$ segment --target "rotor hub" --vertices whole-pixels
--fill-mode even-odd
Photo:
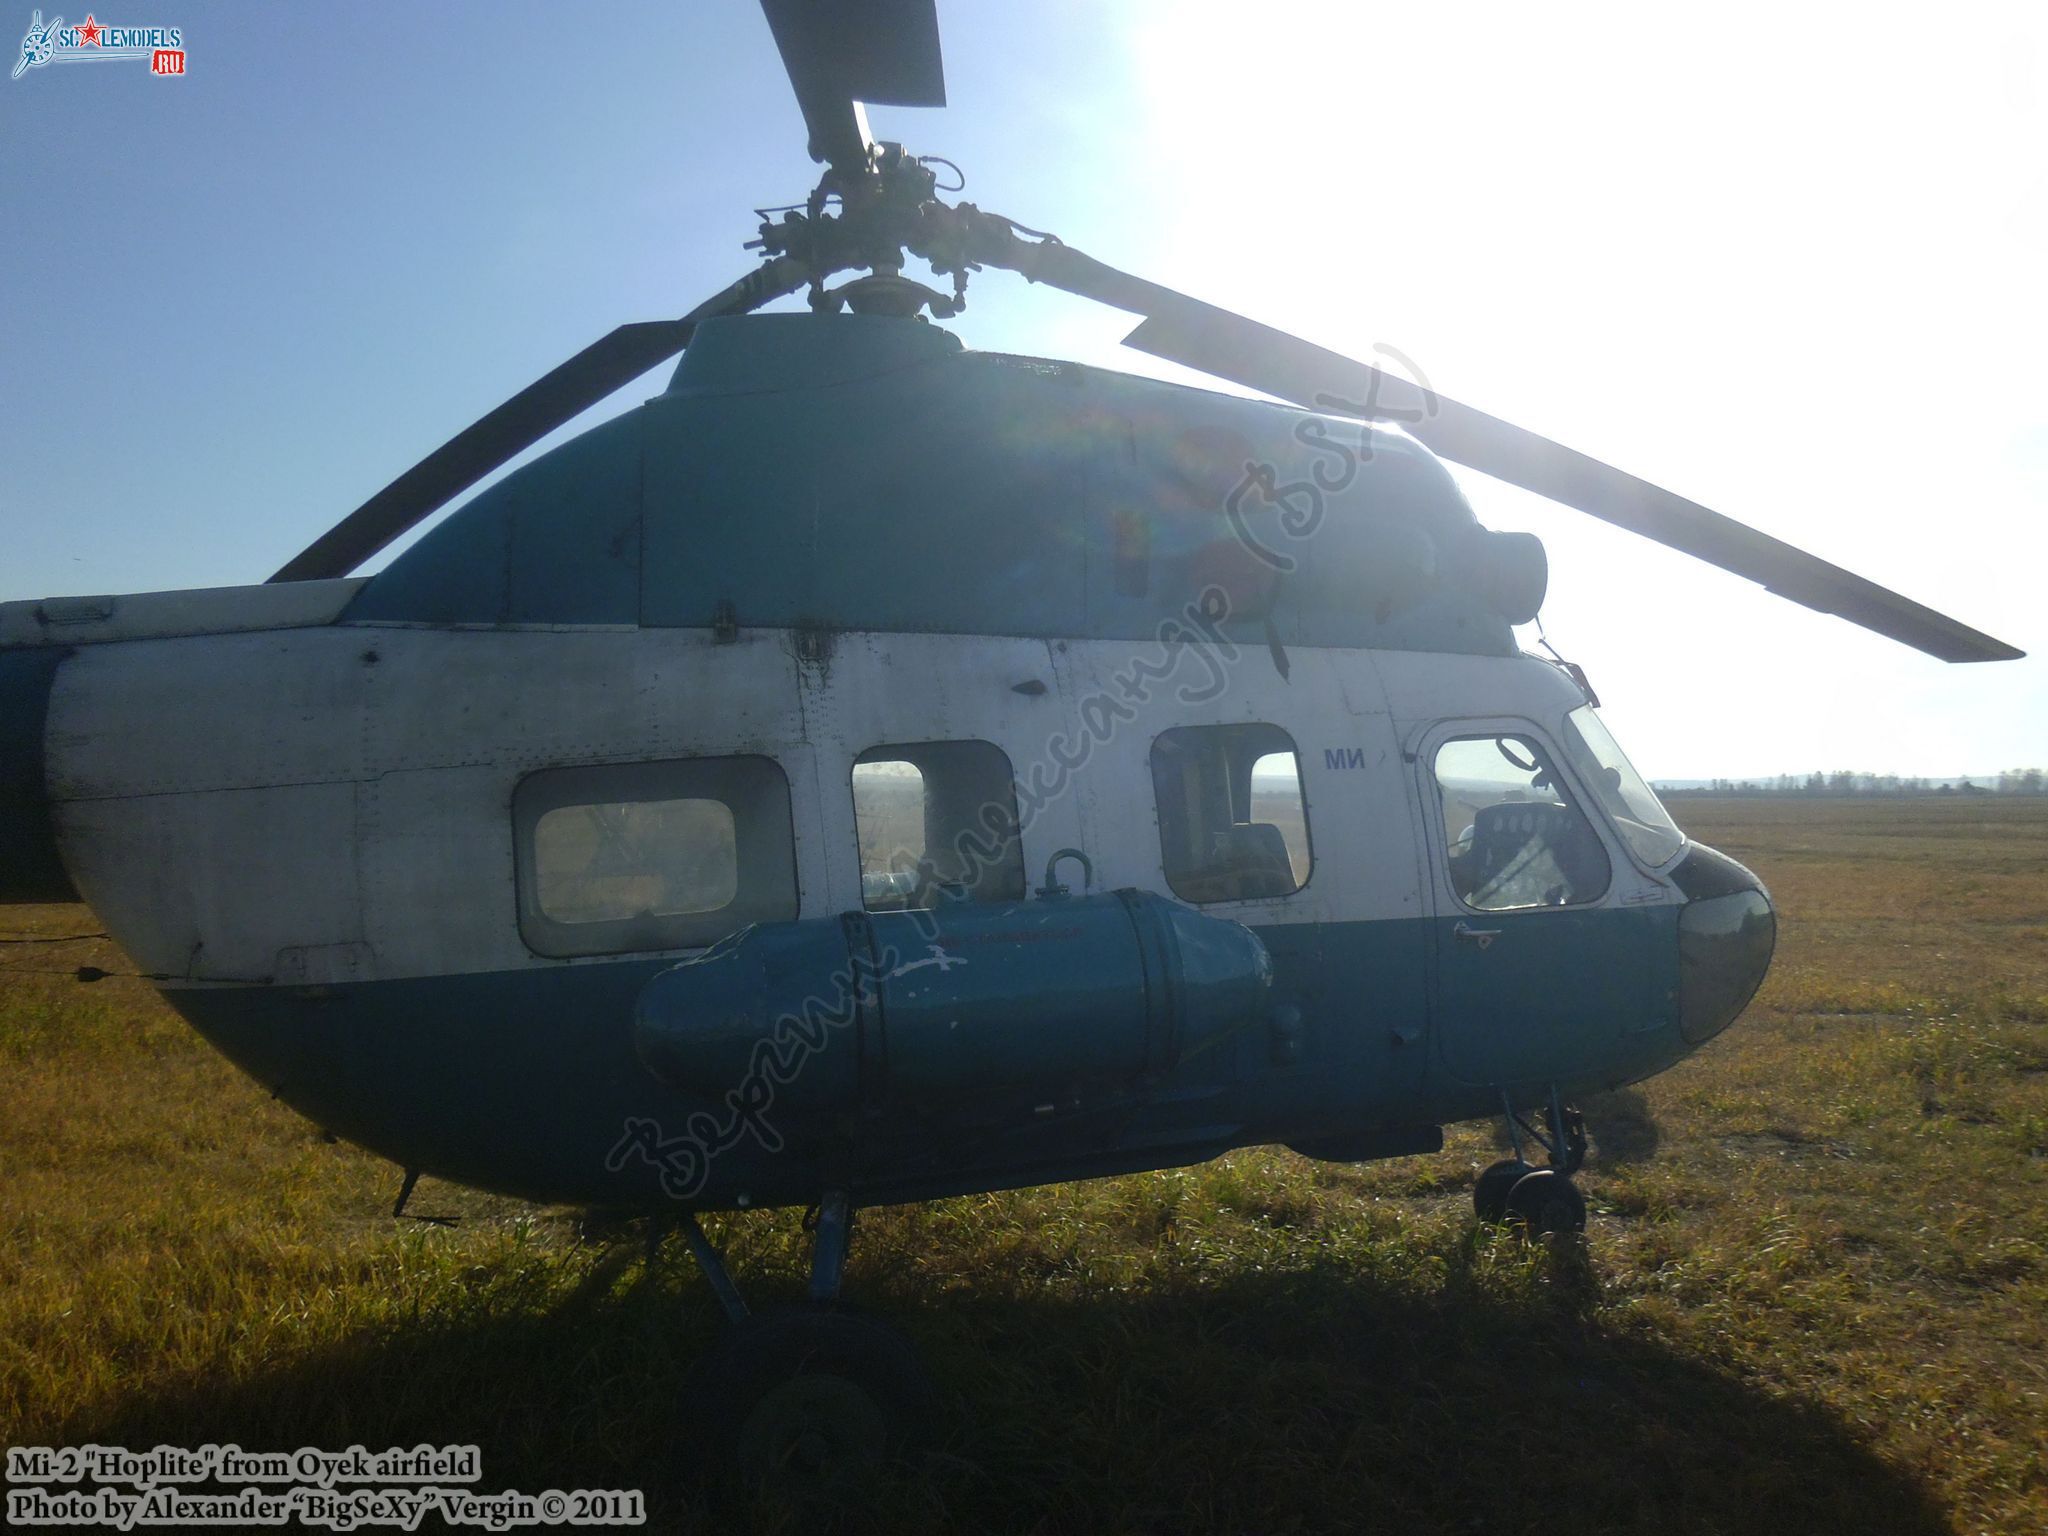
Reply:
[[[898,271],[885,268],[845,283],[835,290],[819,290],[812,300],[814,308],[836,309],[842,304],[854,314],[911,318],[928,306],[934,318],[945,319],[958,313],[960,305],[939,290],[904,276]]]

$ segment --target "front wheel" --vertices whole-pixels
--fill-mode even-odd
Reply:
[[[1507,1158],[1492,1164],[1479,1175],[1473,1190],[1473,1204],[1476,1215],[1483,1223],[1498,1224],[1507,1218],[1509,1195],[1518,1182],[1534,1170],[1532,1165],[1518,1158]]]
[[[1522,1228],[1532,1237],[1541,1237],[1556,1233],[1579,1233],[1585,1230],[1587,1213],[1583,1197],[1569,1177],[1554,1168],[1539,1168],[1531,1171],[1514,1184],[1508,1195],[1507,1216],[1509,1221]]]

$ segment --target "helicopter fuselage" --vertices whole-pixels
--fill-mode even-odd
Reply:
[[[1746,870],[1642,823],[1588,743],[1581,684],[1508,643],[1518,577],[1450,491],[1446,534],[1418,552],[1414,526],[1373,531],[1377,565],[1344,611],[1287,523],[1289,486],[1327,485],[1321,449],[1298,480],[1224,475],[1196,538],[1135,494],[1142,431],[1046,374],[1069,429],[1042,454],[1027,417],[983,421],[1029,463],[1077,455],[1095,492],[1077,549],[1015,544],[1030,568],[1003,567],[1004,529],[925,550],[926,570],[837,530],[817,503],[661,553],[644,435],[670,399],[561,449],[570,468],[505,481],[376,579],[0,607],[0,694],[39,726],[40,805],[13,802],[21,870],[52,863],[180,1012],[242,1067],[318,1124],[414,1169],[544,1200],[714,1208],[812,1201],[828,1183],[870,1204],[1173,1165],[1269,1141],[1352,1158],[1432,1149],[1444,1123],[1635,1080],[1670,1066],[1735,1016],[1769,963],[1770,908]],[[1003,979],[936,1029],[989,1029],[989,1068],[964,1092],[915,1067],[910,1034],[860,1033],[844,1097],[825,1104],[789,1083],[679,1086],[650,1067],[643,1002],[651,985],[731,933],[812,924],[829,952],[843,914],[946,914],[897,958],[931,1000],[983,977],[946,925],[979,907]],[[1134,994],[1193,983],[1141,956],[1101,893],[1139,891],[1249,932],[1236,978],[1258,991],[1203,1047],[1118,1056],[1091,1032]],[[804,395],[766,371],[706,392],[713,416],[787,408],[789,453],[819,452]],[[732,524],[738,472],[698,421],[697,515]],[[849,602],[887,618],[910,592],[975,629],[849,622]],[[851,318],[770,317],[859,352]],[[1321,419],[1203,395],[1196,412]],[[632,458],[576,467],[592,443],[635,442]],[[712,1148],[680,1190],[668,1148]],[[1420,450],[1383,434],[1381,469],[1401,455],[1444,478]],[[940,845],[979,823],[980,862]],[[783,986],[829,989],[823,963]],[[546,541],[580,527],[583,554]],[[847,365],[855,397],[877,368]]]
[[[904,634],[846,634],[813,660],[794,631],[472,631],[325,626],[82,646],[64,666],[49,706],[57,837],[77,888],[179,1011],[250,1073],[322,1126],[416,1168],[537,1198],[628,1205],[661,1198],[658,1159],[614,1155],[636,1120],[674,1134],[720,1099],[673,1092],[637,1060],[631,1020],[642,987],[689,951],[544,957],[522,936],[516,799],[521,781],[553,767],[766,757],[786,780],[799,920],[863,908],[863,870],[852,781],[855,759],[879,743],[988,742],[1005,753],[1021,787],[1059,782],[1061,757],[1087,759],[1021,819],[1022,860],[1034,876],[1064,847],[1087,853],[1096,890],[1131,887],[1169,895],[1148,756],[1162,731],[1259,722],[1294,741],[1312,863],[1298,891],[1202,906],[1251,928],[1271,955],[1273,1008],[1299,1014],[1284,1052],[1262,1026],[1166,1074],[1038,1103],[907,1104],[853,1139],[863,1199],[915,1198],[1197,1160],[1239,1144],[1383,1135],[1390,1150],[1425,1150],[1429,1127],[1498,1111],[1502,1091],[1593,1090],[1650,1075],[1682,1057],[1679,919],[1687,899],[1668,871],[1643,870],[1609,824],[1591,817],[1613,873],[1605,893],[1587,903],[1482,913],[1454,892],[1433,745],[1495,732],[1551,750],[1583,695],[1550,664],[1516,659],[1294,649],[1284,682],[1263,652],[1157,657],[1168,669],[1150,699],[1132,698],[1130,645]],[[750,1133],[716,1159],[698,1202],[709,1206],[810,1200],[820,1184],[803,1121],[779,1126],[779,1150]],[[1078,730],[1091,697],[1116,697],[1131,716],[1096,740]],[[1192,705],[1175,691],[1207,688],[1215,668],[1232,675],[1228,690]],[[1458,929],[1495,932],[1481,950]]]

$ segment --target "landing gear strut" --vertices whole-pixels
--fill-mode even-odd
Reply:
[[[1502,1094],[1502,1106],[1514,1154],[1486,1168],[1474,1185],[1474,1210],[1484,1223],[1512,1223],[1533,1236],[1584,1231],[1586,1216],[1584,1200],[1571,1179],[1584,1162],[1588,1144],[1581,1112],[1563,1104],[1556,1086],[1551,1087],[1543,1112],[1544,1130],[1524,1119],[1505,1090]],[[1524,1158],[1524,1138],[1545,1150],[1547,1165],[1536,1166]]]
[[[845,1191],[828,1192],[804,1223],[814,1237],[808,1304],[754,1313],[747,1308],[719,1253],[690,1213],[678,1225],[728,1318],[729,1329],[692,1371],[687,1390],[700,1454],[713,1473],[729,1474],[745,1488],[771,1487],[785,1494],[809,1496],[843,1491],[926,1428],[937,1407],[934,1390],[910,1343],[888,1324],[841,1309],[838,1298],[851,1238],[853,1209]]]

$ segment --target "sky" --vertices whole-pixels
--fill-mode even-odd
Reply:
[[[2048,14],[2041,8],[1554,7],[939,0],[950,107],[872,110],[876,134],[960,163],[971,199],[1125,268],[1356,356],[1395,346],[1444,394],[1530,427],[1811,550],[2033,653],[2021,663],[1952,667],[1477,474],[1457,472],[1485,524],[1538,532],[1551,554],[1548,638],[1589,672],[1616,733],[1649,777],[1696,778],[1840,769],[1951,776],[2048,762],[2048,370]],[[572,10],[514,0],[395,8],[115,0],[101,23],[181,27],[189,72],[167,80],[134,63],[49,66],[0,83],[0,599],[255,582],[460,427],[620,322],[679,314],[750,269],[755,208],[800,201],[816,178],[766,24],[750,0]],[[1119,346],[1131,318],[989,272],[952,328],[971,347],[1034,353],[1217,386]],[[549,440],[550,445],[659,391],[667,370],[642,379]],[[10,71],[33,7],[4,0],[0,44]]]

